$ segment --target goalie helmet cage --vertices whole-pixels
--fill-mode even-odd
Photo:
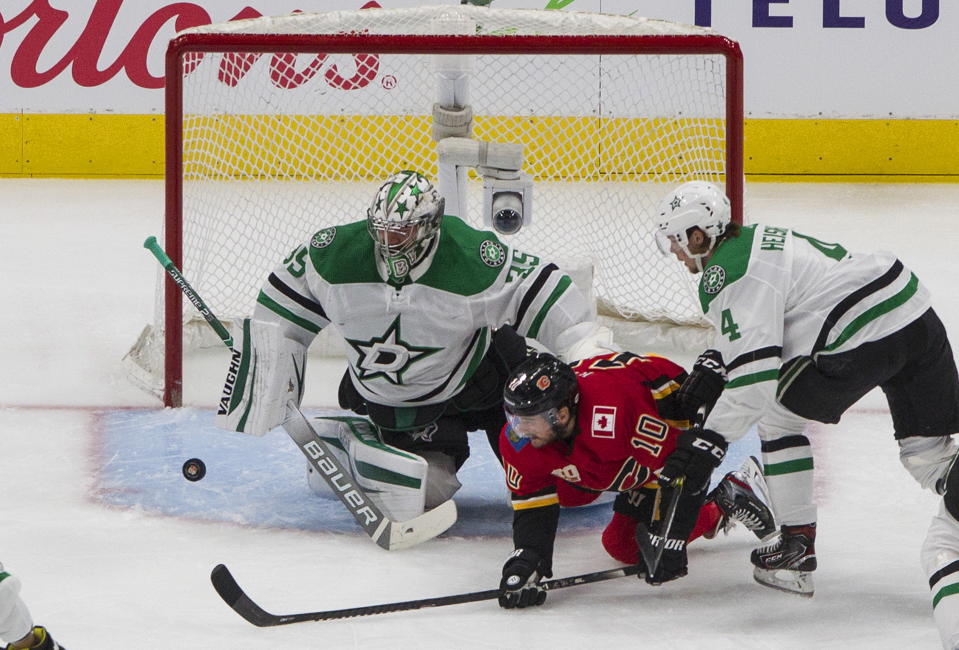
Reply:
[[[496,9],[463,5],[331,12],[245,20],[185,30],[169,43],[166,60],[166,252],[223,321],[250,315],[259,287],[282,257],[319,229],[362,219],[376,187],[392,172],[411,167],[436,180],[439,166],[432,131],[433,102],[448,100],[437,71],[453,60],[457,102],[472,108],[472,139],[523,144],[523,171],[532,178],[534,190],[532,222],[505,242],[557,262],[586,258],[595,269],[592,291],[602,313],[618,318],[702,325],[694,280],[677,261],[660,256],[652,237],[657,201],[678,183],[695,179],[719,183],[731,198],[735,222],[743,222],[743,65],[739,44],[708,29],[648,19],[574,12]],[[138,342],[137,364],[161,376],[164,404],[181,404],[184,330],[197,317],[172,280],[161,275],[157,293],[157,317]],[[466,182],[465,221],[482,229],[482,177],[459,170]]]

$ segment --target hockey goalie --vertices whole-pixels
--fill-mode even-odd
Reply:
[[[460,486],[456,473],[470,454],[467,431],[484,430],[498,456],[497,436],[505,421],[501,398],[506,376],[528,356],[527,337],[569,361],[617,350],[609,330],[596,324],[589,300],[556,264],[503,244],[494,233],[474,229],[456,216],[445,214],[445,201],[423,174],[405,170],[390,177],[376,192],[363,220],[319,230],[311,239],[295,248],[263,283],[252,318],[234,325],[234,350],[216,420],[219,427],[260,436],[283,421],[287,402],[302,399],[307,347],[321,330],[331,326],[346,340],[348,366],[339,385],[338,404],[360,417],[328,418],[313,422],[320,436],[330,442],[364,488],[376,494],[395,521],[403,521],[450,499]],[[326,487],[320,477],[311,474],[311,485],[321,492]]]

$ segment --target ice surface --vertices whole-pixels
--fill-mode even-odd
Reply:
[[[169,412],[131,383],[119,361],[152,315],[155,260],[141,247],[145,236],[160,233],[163,183],[156,181],[0,180],[0,273],[4,310],[0,325],[0,560],[25,583],[22,594],[37,619],[71,650],[261,648],[562,648],[663,646],[671,648],[937,648],[929,591],[917,555],[938,498],[920,490],[899,465],[888,412],[880,393],[870,393],[835,426],[814,426],[819,514],[817,595],[807,601],[753,584],[748,557],[754,538],[741,527],[726,537],[691,546],[689,577],[656,589],[630,578],[555,591],[542,609],[506,612],[489,602],[271,629],[257,629],[236,616],[214,593],[207,577],[214,564],[225,562],[256,601],[278,613],[340,608],[493,588],[511,546],[502,489],[480,453],[462,496],[461,520],[447,535],[407,551],[387,553],[374,545],[337,513],[327,515],[305,486],[302,461],[280,433],[256,439],[210,429],[210,411],[221,381],[218,361],[196,370],[201,385],[188,410]],[[951,333],[959,332],[959,303],[954,299],[959,184],[750,184],[751,218],[796,228],[853,250],[895,250],[931,289],[937,310]],[[600,547],[599,534],[605,517],[577,512],[557,540],[555,574],[562,576],[617,566]],[[313,364],[307,406],[318,409],[333,407],[342,360]],[[181,479],[179,466],[191,455],[206,460],[208,477],[196,484]]]

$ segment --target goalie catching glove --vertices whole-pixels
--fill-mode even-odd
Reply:
[[[214,423],[220,428],[260,436],[282,423],[286,417],[286,405],[291,399],[299,404],[302,398],[306,359],[306,346],[283,336],[278,325],[264,321],[244,319],[233,325],[234,345],[223,391]]]
[[[547,591],[541,583],[542,576],[539,571],[541,562],[540,556],[535,550],[519,548],[512,553],[504,565],[500,584],[498,601],[500,606],[507,609],[541,605],[546,601]]]

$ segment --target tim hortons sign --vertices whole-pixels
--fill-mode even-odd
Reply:
[[[63,2],[68,8],[54,8],[49,0],[34,0],[16,14],[5,6],[0,9],[0,46],[10,58],[10,80],[14,86],[24,89],[34,89],[50,83],[68,70],[75,84],[84,88],[102,86],[122,73],[136,86],[143,89],[163,88],[164,81],[157,51],[174,33],[184,29],[214,23],[208,10],[193,2],[175,2],[160,6],[147,16],[131,21],[129,13],[140,4],[122,0],[93,0],[92,6],[88,3]],[[325,65],[325,55],[320,55],[311,63],[294,74],[286,74],[294,63],[290,55],[275,55],[271,67],[278,82],[290,87],[304,83],[322,71],[323,79],[333,87],[348,89],[362,87],[375,77],[378,61],[375,55],[356,55],[356,74],[342,76],[333,64]],[[236,81],[254,62],[248,58],[238,57],[223,64],[231,67],[229,75],[221,73],[221,78]],[[227,20],[261,17],[263,12],[246,5]],[[371,0],[359,8],[380,7],[376,0]],[[153,72],[150,68],[152,49],[153,53]],[[10,56],[10,46],[15,48]]]

